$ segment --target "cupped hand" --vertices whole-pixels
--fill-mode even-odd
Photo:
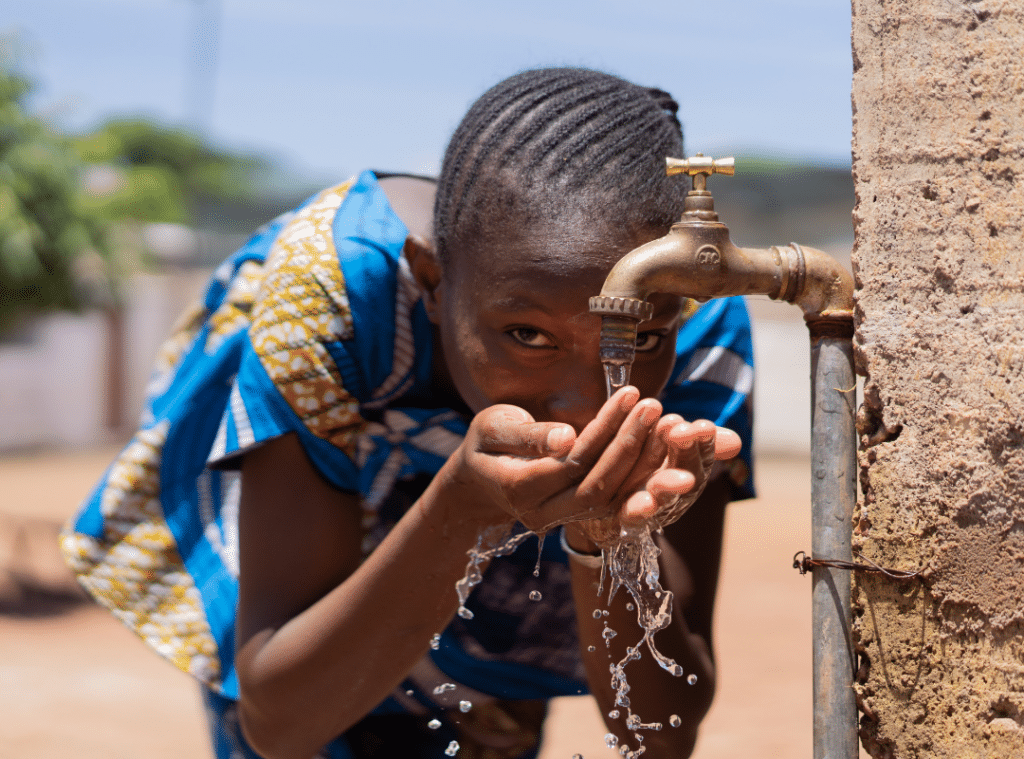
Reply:
[[[655,399],[641,399],[635,387],[622,388],[604,404],[593,421],[577,435],[570,425],[552,422],[537,422],[523,408],[498,404],[476,415],[462,445],[445,467],[462,500],[475,504],[482,517],[491,524],[515,519],[537,533],[567,522],[577,522],[594,542],[603,546],[617,538],[623,526],[653,520],[660,526],[674,522],[700,495],[715,459],[732,458],[740,449],[739,437],[706,421],[688,423],[676,414],[661,417],[662,405]]]
[[[731,430],[719,428],[706,419],[688,422],[677,414],[669,414],[661,418],[645,443],[644,449],[622,491],[624,502],[618,511],[603,519],[581,522],[578,526],[585,536],[598,546],[606,546],[619,540],[622,534],[643,525],[659,528],[677,521],[699,498],[711,475],[715,460],[729,460],[739,453],[742,444],[738,435]]]
[[[661,413],[661,405],[653,399],[640,400],[636,388],[622,388],[602,406],[596,417],[578,435],[570,425],[553,422],[536,422],[527,411],[511,405],[495,405],[480,412],[474,419],[461,446],[445,466],[446,475],[458,490],[460,499],[474,504],[490,523],[513,517],[537,533],[568,521],[600,519],[612,515],[621,505],[621,488],[631,476]]]

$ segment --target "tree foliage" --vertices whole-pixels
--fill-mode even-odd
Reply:
[[[110,282],[101,260],[109,251],[104,220],[89,209],[81,185],[81,164],[74,146],[28,110],[26,103],[32,88],[30,81],[16,70],[9,57],[0,57],[0,335],[7,331],[22,316],[59,309],[77,309],[98,298],[96,285]],[[0,56],[6,56],[0,41]],[[83,266],[87,261],[101,265]],[[88,268],[92,276],[84,276]]]
[[[227,201],[243,202],[255,196],[254,179],[256,172],[268,166],[264,160],[215,148],[196,134],[186,129],[166,126],[138,118],[119,118],[107,122],[91,134],[79,138],[76,142],[80,157],[89,164],[112,171],[116,178],[106,190],[94,193],[90,199],[91,206],[106,217],[114,220],[129,219],[142,222],[196,223],[196,212],[205,204]]]

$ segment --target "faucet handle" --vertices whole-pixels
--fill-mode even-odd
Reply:
[[[714,174],[734,175],[735,171],[735,157],[716,159],[698,153],[694,156],[686,159],[679,159],[670,157],[666,157],[666,173],[670,176],[680,174],[685,174],[693,177],[693,191],[704,191],[706,187],[706,180],[709,175]]]

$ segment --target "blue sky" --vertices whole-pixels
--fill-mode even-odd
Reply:
[[[303,173],[332,180],[363,168],[436,172],[447,138],[470,102],[491,84],[524,68],[546,65],[585,65],[668,90],[680,101],[688,152],[742,151],[846,163],[850,155],[850,6],[848,0],[519,0],[502,4],[479,0],[388,0],[356,3],[343,0],[219,0],[219,29],[215,46],[195,34],[197,11],[215,0],[5,0],[0,31],[17,34],[25,45],[24,67],[39,84],[34,106],[68,130],[81,131],[114,114],[143,114],[178,124],[196,120],[195,66],[214,74],[209,107],[201,117],[211,137],[221,145],[263,153]],[[196,57],[197,49],[217,54]]]

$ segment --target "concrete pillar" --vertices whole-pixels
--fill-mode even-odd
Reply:
[[[1024,5],[1018,0],[853,0],[855,231],[854,269],[858,285],[858,363],[867,380],[859,419],[862,498],[856,523],[855,549],[878,564],[899,569],[923,569],[923,581],[900,583],[880,575],[855,576],[855,634],[861,654],[858,691],[862,738],[872,757],[927,758],[1024,757],[1024,233]]]

